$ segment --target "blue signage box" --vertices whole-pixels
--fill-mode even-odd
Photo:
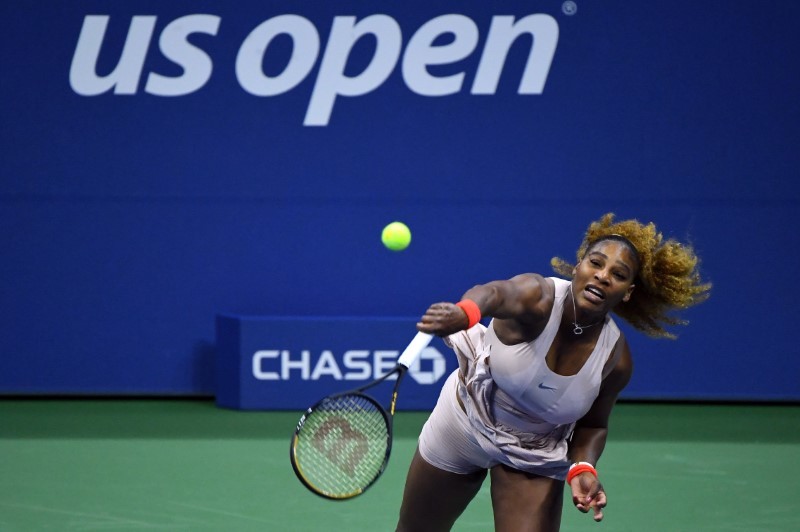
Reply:
[[[216,322],[216,404],[221,407],[243,410],[303,410],[326,395],[359,387],[393,369],[399,355],[416,334],[414,318],[385,318],[265,317],[218,315]],[[429,410],[433,408],[444,380],[458,366],[455,356],[440,338],[435,338],[410,368],[403,383],[397,406],[398,410]],[[380,403],[388,403],[393,382],[387,381],[369,391]]]

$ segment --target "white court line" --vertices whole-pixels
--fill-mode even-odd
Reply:
[[[207,512],[251,521],[267,524],[273,524],[274,522],[270,520],[265,520],[253,517],[248,515],[211,508],[204,506],[175,502],[170,502],[170,504]]]
[[[125,518],[117,517],[111,515],[72,511],[34,505],[29,505],[17,503],[0,502],[0,506],[23,509],[37,512],[52,513],[96,520],[97,524],[94,527],[104,522],[103,527],[107,528],[111,526],[116,527],[125,527],[134,526],[148,528],[168,528],[173,525],[164,525]],[[80,526],[90,526],[85,523],[80,523]]]

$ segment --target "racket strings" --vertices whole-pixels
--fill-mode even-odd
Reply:
[[[381,408],[367,397],[360,395],[347,395],[328,399],[308,413],[301,429],[296,436],[294,447],[294,459],[306,482],[318,491],[330,497],[345,498],[359,493],[373,482],[384,468],[390,441],[387,420]]]

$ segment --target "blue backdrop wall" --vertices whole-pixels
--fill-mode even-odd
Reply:
[[[0,34],[0,244],[0,394],[52,393],[213,395],[217,314],[248,316],[416,317],[433,301],[457,299],[470,285],[527,271],[548,273],[551,256],[572,257],[587,224],[606,212],[656,222],[666,235],[691,241],[703,260],[701,271],[715,285],[711,300],[685,314],[691,322],[676,341],[654,341],[627,329],[637,368],[626,398],[799,400],[800,370],[796,334],[800,144],[799,4],[793,1],[520,1],[401,2],[195,1],[10,1],[0,6],[4,29]],[[403,253],[388,252],[379,241],[380,229],[395,219],[410,225],[413,242]]]

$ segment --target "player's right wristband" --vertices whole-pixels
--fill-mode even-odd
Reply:
[[[481,318],[481,313],[480,309],[477,304],[473,301],[469,299],[465,299],[455,304],[460,308],[466,313],[468,320],[468,328],[471,328],[479,322]]]
[[[595,469],[593,465],[587,462],[578,462],[571,465],[566,480],[567,484],[571,483],[572,480],[578,475],[585,472],[589,472],[597,478],[598,476],[597,470]]]

